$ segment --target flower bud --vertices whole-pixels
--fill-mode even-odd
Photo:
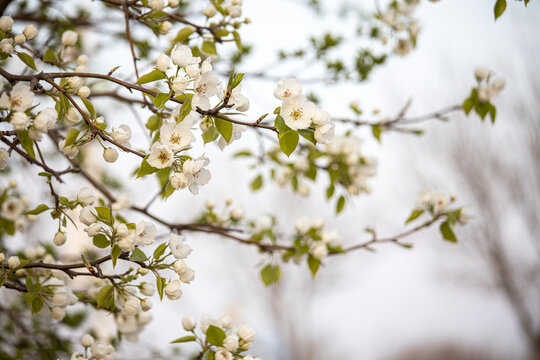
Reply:
[[[246,342],[253,342],[255,338],[255,333],[252,328],[248,325],[244,324],[245,325],[242,325],[238,328],[237,333],[240,338]]]
[[[65,317],[65,311],[63,308],[57,307],[53,307],[52,311],[51,312],[51,317],[56,320],[60,321],[61,320]]]
[[[115,162],[118,158],[119,155],[116,149],[110,147],[106,149],[105,150],[103,154],[104,159],[108,162],[111,163]]]
[[[75,46],[77,42],[79,34],[74,31],[70,30],[67,30],[62,34],[61,41],[63,45],[68,46]]]
[[[82,346],[85,347],[89,347],[93,346],[94,342],[94,338],[89,334],[85,334],[87,335],[84,335],[81,341]]]
[[[160,24],[159,31],[160,34],[164,35],[170,32],[170,31],[173,27],[172,23],[168,21],[165,21]]]
[[[13,19],[9,16],[4,16],[0,17],[0,30],[6,32],[12,31],[11,30],[14,23]]]
[[[24,28],[23,33],[25,36],[27,40],[31,40],[35,38],[38,34],[38,30],[33,24],[29,24]]]
[[[18,256],[11,256],[8,260],[8,266],[10,269],[14,269],[19,267],[20,265],[20,260]]]
[[[12,54],[14,50],[13,45],[13,40],[11,39],[5,38],[7,39],[2,39],[0,42],[0,48],[4,53],[8,54]]]
[[[20,45],[24,44],[26,42],[26,38],[24,34],[19,34],[15,36],[14,39],[13,38],[15,44]]]
[[[486,79],[489,75],[489,70],[484,67],[478,67],[474,69],[474,74],[477,80],[480,81]]]
[[[97,218],[95,214],[96,212],[94,208],[90,206],[87,206],[82,209],[79,216],[79,220],[84,224],[88,226],[89,226],[94,223],[96,223],[98,219]]]
[[[143,299],[141,302],[141,307],[144,312],[149,311],[152,307],[153,305],[150,299]]]
[[[196,323],[193,317],[189,316],[184,316],[182,320],[182,325],[185,331],[190,331],[196,328]]]
[[[178,299],[182,296],[182,292],[180,288],[180,281],[178,280],[173,280],[168,283],[165,288],[165,293],[169,300],[174,300]]]
[[[70,107],[68,111],[65,114],[64,118],[68,123],[73,125],[73,124],[77,123],[80,119],[80,115],[77,109],[73,107]]]
[[[320,260],[328,255],[328,250],[326,244],[322,243],[316,244],[312,251],[312,256],[317,259]]]
[[[203,15],[209,18],[210,18],[216,15],[217,11],[215,7],[214,6],[210,4],[211,5],[206,6],[204,10],[203,11]]]
[[[126,301],[123,307],[124,311],[127,315],[131,316],[135,315],[140,312],[141,308],[140,303],[138,299],[134,297],[132,297]]]
[[[91,91],[87,86],[83,86],[79,88],[77,92],[78,96],[82,98],[86,98],[91,95]]]
[[[154,286],[150,283],[144,282],[141,287],[141,293],[146,296],[151,296],[153,295],[155,291]],[[139,268],[142,269],[144,268]],[[145,270],[147,270],[146,268]]]
[[[78,56],[76,60],[79,65],[86,65],[88,62],[88,56],[86,54],[82,54]]]
[[[93,204],[95,200],[95,197],[93,192],[90,188],[86,187],[82,187],[78,193],[77,196],[77,201],[83,205],[84,206]]]
[[[169,57],[165,54],[161,53],[163,54],[160,54],[156,62],[156,69],[162,72],[166,72],[169,69],[170,65],[170,61]]]
[[[4,262],[5,260],[5,254],[1,252],[0,253],[0,263]]]

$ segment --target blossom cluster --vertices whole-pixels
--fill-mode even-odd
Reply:
[[[303,130],[311,127],[314,128],[314,138],[319,143],[327,143],[334,135],[334,125],[331,121],[331,117],[329,113],[316,107],[314,103],[307,100],[302,94],[302,85],[298,83],[296,79],[291,78],[284,80],[280,80],[277,85],[274,91],[274,96],[278,99],[283,101],[280,108],[279,113],[288,127],[293,130]]]
[[[324,230],[324,220],[313,218],[309,218],[305,216],[301,216],[296,220],[295,225],[296,234],[295,237],[295,246],[307,247],[311,256],[317,260],[321,260],[327,256],[331,252],[339,252],[341,248],[341,245],[338,238],[338,233],[335,231]],[[294,257],[293,261],[299,261],[299,257]]]
[[[261,358],[242,354],[251,348],[251,344],[255,339],[255,333],[251,327],[244,323],[238,324],[234,324],[230,315],[225,315],[218,319],[207,316],[202,317],[199,327],[194,318],[190,316],[183,317],[182,321],[182,325],[185,331],[190,332],[192,335],[181,337],[171,343],[198,342],[202,349],[201,355],[206,354],[206,358],[210,357],[216,360],[261,360]]]
[[[99,342],[96,342],[93,336],[89,334],[85,334],[81,340],[81,344],[84,349],[84,354],[77,352],[73,353],[70,359],[73,360],[115,360],[115,349],[111,344]]]
[[[409,53],[416,44],[416,39],[420,31],[420,26],[413,17],[413,13],[421,0],[402,0],[398,1],[392,1],[384,11],[375,16],[384,26],[371,34],[375,36],[385,45],[392,39],[393,50],[396,55],[403,56]]]
[[[478,82],[477,91],[478,95],[478,99],[483,102],[487,102],[498,95],[504,88],[506,84],[505,80],[502,78],[494,78],[491,72],[487,69],[483,67],[477,67],[474,71],[474,75]]]

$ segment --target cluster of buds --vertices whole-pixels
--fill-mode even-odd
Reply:
[[[114,347],[110,344],[100,343],[102,342],[96,342],[93,336],[89,334],[85,334],[81,340],[81,344],[84,349],[84,354],[77,352],[73,353],[70,360],[115,360],[115,351]]]
[[[17,34],[12,32],[14,23],[13,19],[9,16],[2,16],[0,19],[0,29],[4,34],[4,38],[0,42],[0,48],[2,52],[8,55],[12,55],[15,51],[15,47],[23,45],[27,41],[35,39],[38,35],[38,30],[35,25],[31,24],[26,25],[22,31]]]

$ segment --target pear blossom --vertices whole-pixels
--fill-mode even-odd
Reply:
[[[196,111],[198,106],[202,110],[208,110],[210,107],[210,103],[208,98],[213,96],[217,94],[218,79],[213,72],[209,71],[204,73],[196,78],[194,82],[194,89],[195,93],[192,100],[192,109]]]
[[[319,109],[317,109],[314,113],[311,120],[316,125],[321,126],[326,124],[330,121],[331,117],[331,115],[327,112],[323,110]]]
[[[311,228],[312,224],[310,219],[304,216],[300,216],[296,221],[295,224],[295,228],[298,233],[303,234],[307,233]]]
[[[133,236],[128,236],[119,240],[117,244],[123,252],[130,252],[134,250],[135,248],[135,241]]]
[[[482,80],[486,80],[489,75],[489,71],[487,68],[483,67],[478,67],[474,69],[474,74],[477,80],[481,81]]]
[[[115,148],[109,147],[105,149],[103,153],[103,157],[105,160],[106,161],[110,163],[114,163],[118,158],[119,155],[117,150]]]
[[[232,134],[230,140],[227,142],[223,136],[220,136],[218,143],[219,148],[222,150],[236,140],[240,139],[242,134],[242,133],[246,131],[246,127],[244,125],[234,124],[233,125]]]
[[[161,53],[156,61],[156,69],[162,72],[166,72],[170,67],[170,60],[168,56],[166,54],[162,53],[162,55]]]
[[[195,59],[194,58],[190,47],[185,45],[178,45],[177,43],[171,52],[171,56],[172,62],[176,65],[180,67],[185,67],[191,65],[195,63]]]
[[[187,86],[188,82],[188,80],[183,76],[180,75],[175,78],[174,79],[172,83],[172,89],[176,95],[178,95],[184,92]]]
[[[262,215],[257,218],[255,223],[254,232],[256,233],[260,233],[271,229],[273,224],[273,221],[271,217],[267,215]]]
[[[67,238],[65,234],[65,233],[59,231],[59,232],[56,233],[54,237],[53,242],[56,246],[61,246],[66,242]]]
[[[315,129],[314,136],[317,142],[320,143],[325,144],[329,142],[334,136],[335,132],[335,129],[334,124],[324,124],[326,125],[319,126]]]
[[[65,311],[63,308],[57,307],[53,307],[51,313],[51,317],[56,320],[60,321],[61,320],[65,317]]]
[[[77,94],[78,96],[82,98],[86,98],[90,96],[91,92],[90,88],[86,86],[82,86],[78,89]]]
[[[209,18],[210,18],[216,15],[217,11],[215,7],[213,5],[209,4],[210,5],[207,5],[203,11],[203,15]]]
[[[24,44],[26,42],[26,38],[24,34],[17,34],[13,39],[15,44],[20,45]]]
[[[8,258],[8,267],[11,269],[15,269],[19,267],[20,265],[20,260],[18,256],[12,256]]]
[[[195,276],[195,272],[192,268],[188,267],[186,262],[183,260],[177,260],[173,265],[174,270],[179,276],[180,280],[184,283],[189,284],[193,280]]]
[[[192,331],[196,326],[196,322],[194,318],[190,316],[184,316],[182,320],[182,325],[185,331]]]
[[[21,82],[16,84],[15,84],[11,91],[9,97],[5,91],[0,98],[0,108],[3,108],[17,112],[23,112],[32,106],[34,95],[30,88],[27,84]]]
[[[312,250],[312,256],[317,259],[320,260],[328,255],[328,249],[325,243],[319,243],[314,246]]]
[[[14,51],[13,42],[14,44],[13,39],[7,38],[6,39],[2,39],[0,42],[0,49],[5,53],[9,55],[13,53]]]
[[[90,225],[86,228],[84,230],[90,238],[98,234],[102,227],[101,226],[99,223],[95,223]]]
[[[141,286],[141,293],[146,296],[151,296],[154,294],[155,290],[153,284],[145,282]]]
[[[189,184],[189,181],[187,177],[184,173],[175,173],[170,177],[171,186],[176,189],[182,189],[186,188]]]
[[[163,35],[167,34],[168,33],[172,30],[173,26],[171,22],[167,21],[164,21],[160,24],[159,29],[159,33]]]
[[[150,299],[144,299],[140,301],[141,307],[141,309],[146,312],[147,311],[149,311],[151,309],[153,305]]]
[[[65,114],[64,118],[68,123],[72,125],[77,123],[80,119],[80,114],[76,108],[72,107],[71,106]]]
[[[185,161],[182,167],[182,172],[186,177],[188,181],[189,190],[194,194],[198,194],[200,185],[204,185],[208,183],[211,177],[210,172],[206,169],[204,167],[209,164],[209,159],[202,156],[196,159],[190,159]]]
[[[14,23],[13,19],[9,16],[4,16],[0,17],[0,30],[6,32],[12,31],[11,30]]]
[[[90,188],[86,187],[82,187],[79,191],[77,195],[77,201],[83,205],[84,206],[93,204],[96,198],[93,192]]]
[[[53,128],[57,121],[57,113],[55,109],[50,107],[40,111],[34,120],[34,126],[38,131],[45,132]]]
[[[231,352],[235,352],[238,349],[239,345],[238,337],[237,337],[233,335],[230,335],[226,337],[223,342],[223,347],[227,350]]]
[[[14,197],[9,197],[3,202],[0,214],[2,218],[13,221],[17,220],[22,214],[24,210],[24,206],[22,202],[18,198]]]
[[[246,342],[253,342],[255,339],[255,333],[252,328],[248,325],[246,324],[242,324],[244,325],[239,326],[237,330],[237,333],[240,338]]]
[[[312,117],[315,112],[315,104],[306,100],[304,97],[297,95],[293,96],[290,96],[285,99],[282,104],[280,114],[283,118],[286,125],[293,130],[305,129],[310,126]]]
[[[169,147],[158,142],[157,142],[152,145],[151,149],[150,154],[147,160],[148,164],[156,168],[160,169],[164,168],[169,167],[173,164],[174,160],[174,155],[172,151]]]
[[[242,207],[238,207],[231,209],[230,214],[231,219],[235,220],[239,220],[244,217],[245,213],[245,212]]]
[[[140,303],[138,299],[134,297],[130,297],[124,304],[123,309],[126,314],[130,316],[136,315],[136,314],[140,312],[141,308]]]
[[[129,195],[125,193],[121,193],[117,198],[115,202],[112,205],[112,210],[115,211],[120,211],[120,210],[129,208],[131,205],[131,201]]]
[[[84,224],[88,226],[98,221],[95,208],[91,206],[87,206],[82,209],[79,215],[79,220]]]
[[[163,124],[160,129],[160,140],[162,144],[167,146],[174,152],[176,152],[187,149],[193,140],[193,135],[190,130],[189,125],[191,124],[182,122],[178,124],[172,121],[168,121]]]
[[[157,234],[157,229],[155,225],[150,222],[144,220],[137,223],[135,231],[135,242],[139,245],[149,245],[153,243],[155,238]]]
[[[0,148],[0,170],[2,170],[6,168],[7,164],[7,159],[9,158],[9,154],[7,150],[3,148]]]
[[[233,356],[232,353],[227,350],[223,348],[218,348],[216,352],[215,351],[214,359],[217,360],[233,360]]]
[[[67,30],[62,34],[61,39],[62,44],[66,46],[75,46],[77,42],[79,36],[77,32],[71,30]]]
[[[182,292],[180,288],[180,281],[178,280],[173,280],[168,283],[165,287],[164,291],[169,300],[174,300],[178,299],[182,296]]]
[[[298,83],[296,79],[292,78],[288,79],[279,81],[275,90],[274,91],[274,96],[278,99],[283,100],[286,98],[293,96],[297,96],[302,94],[302,85]]]
[[[23,130],[27,128],[30,123],[30,120],[26,113],[22,112],[15,112],[10,120],[10,122],[13,126],[15,130]]]
[[[150,0],[149,3],[149,7],[154,11],[162,11],[165,6],[165,4],[163,0]]]
[[[125,124],[123,124],[118,127],[113,127],[112,130],[111,135],[113,139],[116,142],[122,144],[122,145],[130,147],[129,140],[131,139],[132,133],[132,132],[129,126]]]
[[[242,14],[241,1],[239,0],[229,0],[223,5],[222,5],[224,10],[226,11],[228,15],[234,18],[240,17]]]
[[[497,92],[501,91],[505,86],[506,85],[506,81],[502,78],[498,78],[494,80],[492,84],[492,89],[496,91]]]
[[[32,24],[28,24],[30,25],[26,25],[23,31],[23,33],[26,38],[26,39],[31,40],[35,38],[38,34],[38,29]]]
[[[190,255],[193,250],[189,245],[184,243],[184,236],[173,233],[171,233],[169,243],[169,247],[173,255],[176,259],[181,260],[186,258]]]
[[[90,347],[94,345],[94,338],[89,334],[85,334],[87,335],[84,335],[81,341],[82,346],[85,347]]]

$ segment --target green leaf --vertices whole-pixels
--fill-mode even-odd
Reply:
[[[448,221],[444,221],[440,226],[440,231],[444,239],[451,242],[456,243],[457,243],[457,239]]]
[[[49,209],[49,207],[48,206],[44,204],[40,204],[35,208],[24,213],[26,215],[37,215]]]
[[[234,80],[231,85],[231,89],[233,89],[237,87],[241,82],[243,80],[244,74],[245,73],[240,73],[236,75]]]
[[[170,99],[170,94],[166,93],[158,93],[152,100],[154,105],[159,108],[164,108],[165,103]]]
[[[315,130],[310,128],[306,129],[304,129],[298,130],[298,133],[303,137],[315,145],[317,144],[317,142],[314,136],[314,134]]]
[[[97,247],[103,249],[103,248],[107,248],[110,244],[110,242],[104,234],[98,234],[93,237],[93,244]]]
[[[159,276],[156,276],[156,287],[161,301],[163,298],[164,290],[166,279]]]
[[[191,97],[190,99],[189,97],[185,99],[184,102],[181,107],[179,112],[179,116],[177,120],[177,124],[178,123],[184,120],[187,115],[192,111],[191,102]]]
[[[112,221],[112,216],[111,209],[108,207],[95,207],[96,212],[98,217],[103,220],[110,222]]]
[[[155,81],[166,78],[166,74],[158,70],[154,70],[149,73],[141,76],[137,81],[136,84],[143,84]]]
[[[342,195],[341,195],[338,200],[336,204],[336,214],[339,214],[344,209],[345,203],[345,197]]]
[[[291,130],[285,123],[283,118],[281,115],[277,115],[274,124],[274,126],[278,129],[279,133],[284,133]]]
[[[317,275],[316,274],[320,267],[321,261],[315,258],[311,255],[309,255],[308,258],[307,263],[313,278]]]
[[[215,126],[212,126],[203,132],[202,136],[204,143],[205,144],[213,141],[217,139],[219,135],[219,133],[216,128]]]
[[[65,147],[69,146],[75,143],[75,142],[77,138],[80,133],[80,130],[75,128],[71,128],[68,132],[66,136],[65,143]]]
[[[494,12],[495,20],[496,20],[505,12],[507,5],[507,1],[505,0],[497,0],[494,7]]]
[[[16,55],[18,56],[21,61],[22,61],[28,66],[34,70],[38,71],[37,70],[34,60],[30,55],[23,52],[18,52]]]
[[[206,333],[206,338],[208,342],[209,343],[216,346],[222,346],[223,342],[226,337],[226,333],[220,328],[213,325],[210,325],[207,330]]]
[[[263,178],[261,174],[260,174],[251,182],[250,186],[253,191],[259,190],[262,187],[263,183]]]
[[[109,309],[114,306],[114,298],[113,293],[114,289],[112,285],[107,285],[102,288],[99,291],[96,298],[97,302],[97,306],[98,308]]]
[[[280,267],[276,265],[267,264],[261,271],[261,278],[264,284],[267,286],[271,285],[271,284],[279,282],[281,275]]]
[[[81,97],[82,98],[80,98],[83,103],[87,109],[92,119],[93,118],[95,117],[95,109],[92,103],[86,99]]]
[[[53,50],[49,49],[47,49],[43,57],[43,60],[48,63],[53,63],[53,64],[57,62],[57,58]]]
[[[289,130],[288,132],[282,133],[279,134],[279,142],[281,150],[288,156],[295,150],[297,146],[299,141],[299,137],[298,132],[293,130]]]
[[[137,178],[147,175],[151,174],[158,171],[159,169],[153,167],[147,162],[147,158],[149,157],[145,157],[142,162],[139,170],[137,173]]]
[[[116,266],[117,260],[122,252],[118,245],[114,245],[111,250],[111,256],[113,267],[113,268]]]
[[[239,51],[241,54],[243,51],[243,46],[242,48],[241,38],[238,32],[237,31],[233,31],[232,33],[236,44]]]
[[[215,43],[214,43],[210,41],[204,41],[201,48],[204,53],[211,55],[217,55],[217,51],[216,48]]]
[[[475,104],[475,103],[474,99],[470,98],[468,98],[463,102],[462,107],[462,108],[465,112],[468,115],[473,108]]]
[[[233,157],[248,157],[252,156],[252,152],[249,150],[241,150],[233,155]]]
[[[372,133],[375,139],[377,139],[378,142],[381,143],[381,135],[382,131],[380,126],[376,125],[372,125],[371,127]]]
[[[497,112],[496,107],[490,103],[489,106],[489,110],[488,110],[492,123],[495,123],[496,116]]]
[[[146,123],[145,127],[151,131],[151,133],[152,133],[158,129],[161,123],[160,117],[156,115],[154,115],[150,117]]]
[[[405,223],[406,224],[407,224],[412,221],[416,219],[424,213],[426,211],[423,209],[414,209],[411,213],[409,217],[407,219]]]
[[[232,136],[233,126],[231,122],[218,118],[214,118],[214,122],[217,130],[223,137],[227,142],[229,142]]]
[[[19,130],[21,131],[17,131],[17,136],[23,148],[31,157],[35,158],[35,153],[33,147],[33,140],[29,137],[28,132],[27,130]]]
[[[190,36],[194,31],[193,27],[189,26],[186,26],[179,30],[174,39],[174,43],[175,42],[187,43]]]
[[[178,343],[182,343],[196,341],[196,337],[191,335],[192,336],[184,336],[170,342],[171,344]]]
[[[154,251],[153,256],[155,260],[159,260],[164,253],[164,252],[167,247],[167,243],[161,243]]]
[[[43,299],[39,296],[37,296],[33,298],[31,308],[32,306],[32,313],[34,314],[39,312],[42,308],[44,304],[44,303]]]
[[[148,259],[144,252],[137,247],[132,252],[129,258],[132,261],[147,261]]]
[[[335,186],[333,184],[329,186],[328,187],[326,190],[326,198],[329,199],[333,196],[335,190]]]

